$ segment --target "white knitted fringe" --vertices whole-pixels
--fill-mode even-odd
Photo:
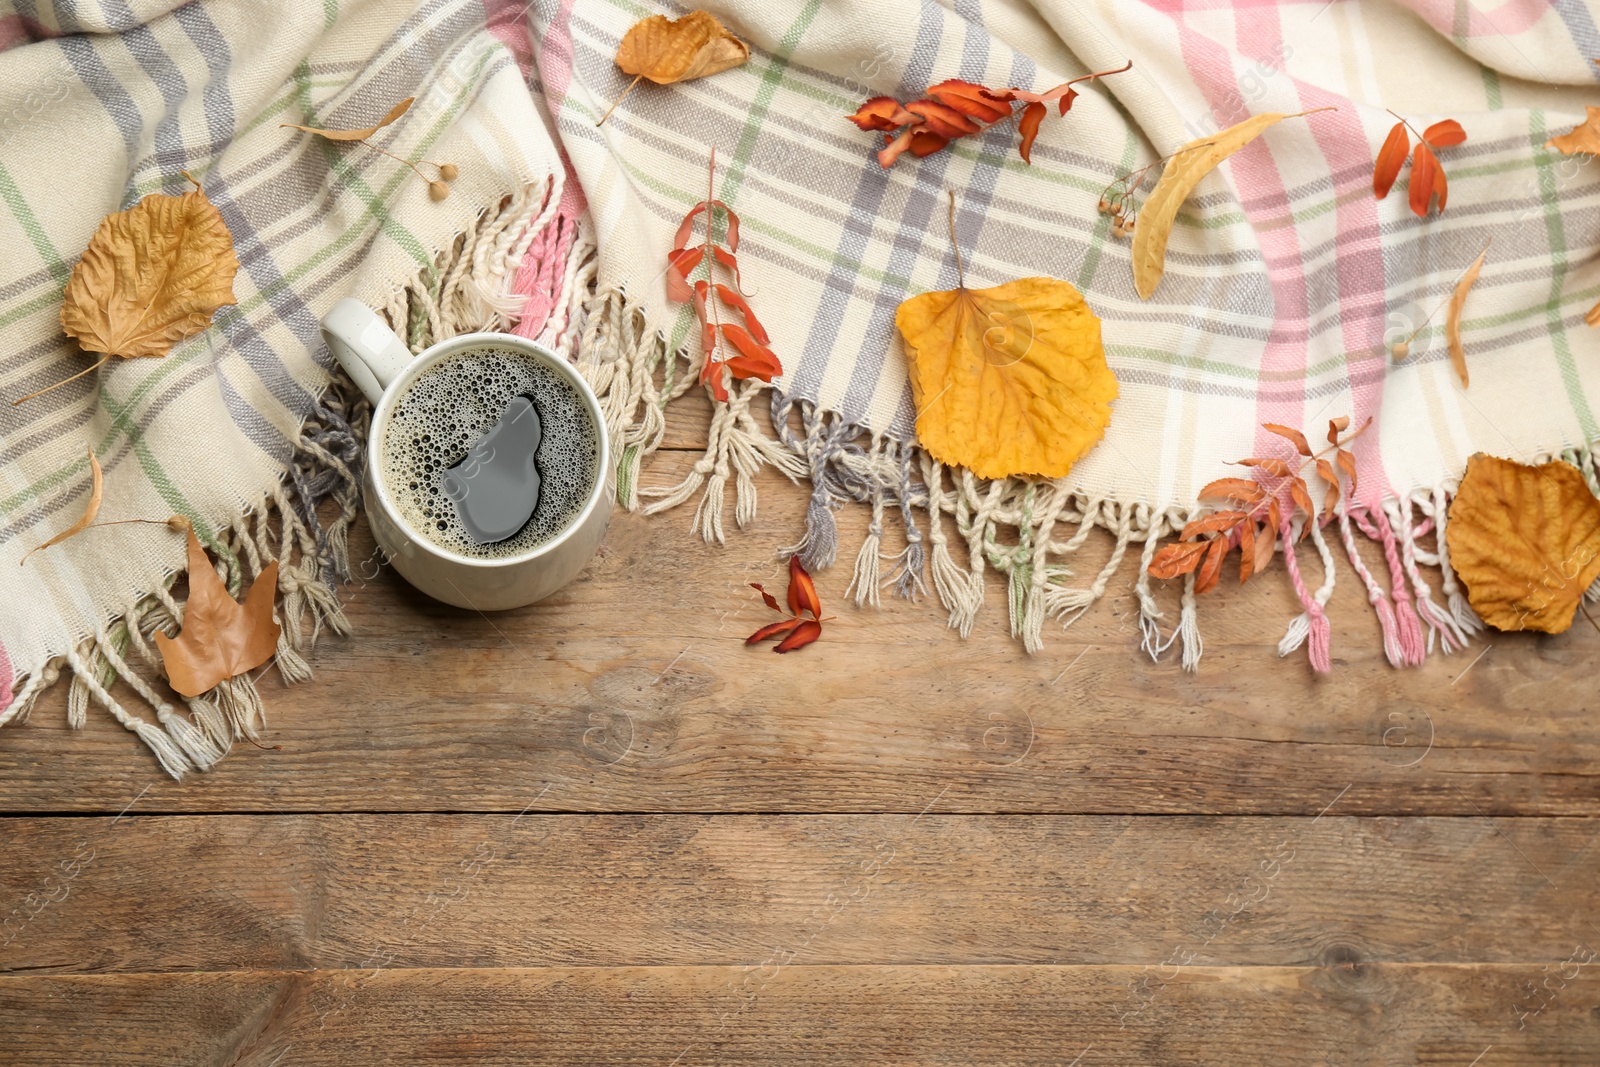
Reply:
[[[143,741],[170,777],[211,769],[239,740],[258,740],[267,716],[254,679],[244,674],[224,682],[200,698],[185,698],[186,716],[151,679],[162,676],[162,663],[150,637],[158,632],[173,636],[181,629],[183,609],[170,593],[177,571],[78,644],[19,676],[10,705],[0,711],[0,726],[26,721],[40,694],[59,680],[64,667],[71,670],[67,718],[73,729],[85,726],[89,704],[96,703]],[[326,627],[342,635],[350,630],[332,581],[349,573],[347,533],[355,514],[359,472],[319,443],[314,410],[303,429],[294,459],[301,479],[329,474],[338,480],[340,513],[322,527],[320,542],[291,502],[292,480],[277,488],[219,532],[219,572],[236,595],[272,561],[278,562],[278,601],[273,612],[282,627],[274,661],[285,683],[308,679],[312,673],[302,654]],[[393,327],[418,352],[436,339],[472,331],[510,328],[523,303],[507,295],[528,247],[557,214],[562,176],[526,185],[483,211],[417,276],[391,293],[383,309]],[[553,316],[546,342],[570,356],[575,338],[565,333],[584,301],[584,257],[573,251],[559,314]],[[346,400],[336,385],[323,400],[359,436],[368,412],[362,399]],[[135,713],[114,687],[120,680],[154,714],[155,722]]]

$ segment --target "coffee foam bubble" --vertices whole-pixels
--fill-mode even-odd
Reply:
[[[563,375],[518,350],[479,347],[440,359],[410,382],[394,404],[383,434],[380,457],[383,479],[400,518],[416,534],[449,553],[476,558],[503,558],[520,555],[557,537],[575,521],[590,496],[598,476],[599,435],[580,392]],[[535,459],[542,481],[538,503],[528,523],[509,539],[491,544],[479,544],[471,537],[441,483],[446,470],[463,459],[471,447],[497,423],[510,401],[519,395],[531,398],[541,419],[543,435]]]

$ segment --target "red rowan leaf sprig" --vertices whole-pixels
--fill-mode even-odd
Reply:
[[[1097,72],[1070,80],[1042,93],[1013,88],[995,90],[954,78],[929,87],[924,98],[902,104],[890,96],[873,97],[847,118],[864,131],[884,133],[885,145],[877,154],[881,168],[889,168],[905,151],[922,158],[941,150],[958,138],[974,135],[1015,115],[1014,102],[1023,102],[1019,123],[1021,159],[1031,165],[1031,149],[1050,104],[1056,104],[1060,115],[1065,116],[1079,94],[1074,85],[1131,69],[1131,61],[1120,69]]]
[[[767,383],[784,372],[780,361],[771,348],[768,334],[749,305],[741,288],[737,258],[740,219],[725,203],[714,198],[715,148],[711,149],[707,197],[693,208],[680,223],[673,249],[669,252],[666,278],[669,300],[693,303],[700,326],[704,359],[700,381],[709,386],[718,402],[729,400],[724,371],[736,379],[758,378]],[[719,209],[726,216],[725,247],[714,239],[714,216]],[[705,215],[704,242],[690,247],[698,216]],[[717,266],[732,274],[733,286],[717,281]],[[690,282],[688,278],[704,263],[706,276]],[[733,356],[726,355],[728,343],[736,350]]]
[[[787,594],[787,604],[791,617],[762,627],[745,640],[747,645],[754,645],[773,638],[782,638],[773,650],[779,653],[785,653],[812,643],[820,637],[822,623],[829,620],[821,617],[820,601],[812,578],[795,555],[789,558],[789,584]],[[775,611],[783,610],[776,598],[759,583],[750,583],[751,587],[759,592],[767,606]]]
[[[1300,461],[1295,467],[1281,457],[1251,457],[1236,462],[1257,471],[1258,478],[1221,478],[1203,487],[1198,496],[1202,502],[1216,501],[1229,506],[1188,522],[1180,533],[1178,542],[1163,547],[1153,557],[1148,572],[1153,578],[1171,578],[1196,572],[1195,592],[1208,592],[1217,586],[1224,558],[1236,547],[1240,549],[1240,583],[1269,567],[1275,552],[1276,537],[1283,527],[1283,504],[1287,498],[1290,519],[1298,512],[1306,517],[1300,537],[1307,535],[1311,524],[1333,512],[1343,493],[1341,477],[1348,477],[1352,494],[1357,486],[1354,454],[1345,447],[1371,424],[1370,418],[1359,429],[1346,435],[1350,419],[1342,417],[1328,421],[1328,448],[1315,453],[1301,431],[1273,423],[1263,423],[1264,428],[1291,443]],[[1327,487],[1320,509],[1313,499],[1304,474],[1312,466]]]
[[[1452,119],[1441,120],[1419,133],[1403,118],[1391,111],[1399,121],[1393,127],[1378,154],[1374,170],[1374,191],[1376,199],[1384,199],[1397,179],[1408,154],[1413,158],[1409,190],[1409,203],[1413,212],[1420,217],[1426,217],[1436,194],[1439,213],[1443,213],[1447,205],[1448,189],[1446,175],[1433,150],[1463,143],[1468,138],[1460,124]],[[1413,154],[1407,130],[1417,135],[1418,141]]]

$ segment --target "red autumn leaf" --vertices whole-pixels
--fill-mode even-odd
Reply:
[[[773,650],[777,653],[786,653],[802,647],[816,641],[821,635],[821,624],[815,620],[796,621],[798,624],[792,633],[781,641]]]
[[[1236,462],[1240,465],[1258,467],[1274,477],[1287,477],[1291,474],[1289,467],[1283,460],[1269,457],[1250,457]]]
[[[1222,564],[1229,547],[1227,538],[1217,537],[1211,541],[1203,562],[1196,575],[1195,593],[1210,592],[1218,583]]]
[[[980,85],[956,79],[951,79],[929,87],[927,91],[929,96],[964,115],[984,123],[994,123],[1012,114],[1012,106],[1008,99],[1003,98]]]
[[[1309,495],[1309,489],[1304,480],[1298,477],[1293,477],[1289,483],[1290,495],[1294,502],[1307,516],[1307,521],[1301,532],[1302,540],[1309,532],[1310,524],[1316,520],[1317,510]]]
[[[795,618],[789,618],[770,624],[759,629],[744,641],[748,645],[756,644],[777,636],[788,634],[801,624],[802,620]]]
[[[1279,501],[1274,497],[1269,503],[1268,522],[1272,533],[1275,537],[1280,530],[1282,517]],[[1258,567],[1257,570],[1262,569]]]
[[[952,107],[931,99],[921,99],[907,104],[906,109],[923,119],[930,131],[939,136],[952,139],[979,132],[983,128]]]
[[[1345,472],[1350,478],[1350,493],[1355,494],[1357,483],[1357,478],[1355,458],[1352,452],[1339,447],[1336,453],[1336,462],[1339,468]]]
[[[1164,546],[1156,552],[1148,569],[1148,573],[1152,578],[1167,579],[1189,573],[1199,566],[1208,548],[1209,543],[1204,541],[1174,543]]]
[[[1391,130],[1377,156],[1374,172],[1374,192],[1377,199],[1385,199],[1398,176],[1410,149],[1410,140],[1404,122],[1398,122]]]
[[[759,592],[767,606],[775,611],[783,610],[775,597],[764,589],[764,586],[759,583],[749,583],[751,587]]]
[[[1201,535],[1231,530],[1236,525],[1247,518],[1246,512],[1238,511],[1221,511],[1186,524],[1180,534],[1180,540],[1186,541]]]
[[[913,130],[910,142],[910,149],[913,155],[919,158],[931,155],[947,146],[950,139],[923,128]]]
[[[855,113],[846,117],[863,130],[872,131],[876,130],[891,131],[909,122],[915,121],[915,117],[908,112],[893,97],[881,96],[869,100]]]
[[[1260,483],[1248,479],[1232,478],[1222,478],[1209,483],[1201,489],[1198,496],[1200,500],[1223,499],[1249,504],[1259,502],[1266,494]]]
[[[1409,203],[1413,212],[1420,217],[1427,217],[1433,198],[1437,194],[1440,213],[1444,210],[1447,200],[1447,182],[1444,173],[1431,149],[1427,145],[1418,143],[1413,154],[1410,180]]]
[[[716,401],[726,403],[730,398],[723,376],[724,365],[720,362],[708,360],[702,375],[702,382],[710,387]]]
[[[1350,420],[1348,416],[1341,416],[1329,420],[1329,427],[1327,439],[1329,443],[1337,445],[1339,441],[1339,436],[1349,425]]]
[[[809,611],[815,618],[820,619],[820,603],[813,580],[799,559],[798,554],[789,558],[790,585],[788,591],[788,601],[792,614],[798,616],[803,611]]]
[[[1030,102],[1025,107],[1019,123],[1019,129],[1022,138],[1019,147],[1021,157],[1025,163],[1031,164],[1031,149],[1047,110],[1045,104],[1038,102]]]
[[[742,295],[725,285],[718,283],[715,287],[720,298],[740,312],[751,335],[761,345],[769,345],[771,340]]]
[[[1295,447],[1299,454],[1309,458],[1313,453],[1303,433],[1295,429],[1275,423],[1263,423],[1263,428],[1274,434],[1289,440]]]
[[[1255,556],[1251,569],[1252,575],[1259,574],[1269,566],[1274,555],[1277,533],[1276,526],[1262,528],[1256,533],[1255,550]]]
[[[1316,462],[1316,468],[1319,475],[1328,485],[1323,508],[1324,514],[1333,514],[1341,493],[1339,476],[1333,465],[1326,460],[1319,458]]]
[[[741,353],[724,361],[736,379],[758,378],[769,383],[775,377],[783,373],[781,363],[771,350],[757,344],[744,329],[732,324],[723,324],[722,329],[724,334]]]
[[[1244,583],[1251,575],[1255,560],[1256,550],[1255,543],[1256,527],[1253,520],[1240,523],[1237,528],[1238,540],[1240,548],[1240,584]]]
[[[1431,125],[1422,132],[1422,139],[1435,148],[1450,147],[1464,142],[1468,137],[1458,121],[1451,119],[1445,119]]]
[[[697,217],[706,211],[708,202],[711,206],[721,208],[725,213],[727,220],[726,244],[729,251],[736,251],[739,243],[739,218],[726,204],[719,200],[700,201],[693,207],[681,222],[675,240],[674,248],[684,248],[693,233]]]
[[[669,266],[667,277],[668,298],[675,302],[686,302],[692,299],[692,292],[687,280],[688,276],[698,267],[704,256],[704,247],[698,247],[693,249],[681,248],[672,250],[668,252]]]

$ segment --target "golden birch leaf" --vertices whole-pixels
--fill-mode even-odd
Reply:
[[[675,21],[658,14],[642,20],[628,30],[619,45],[615,60],[624,72],[662,85],[708,76],[744,64],[749,58],[749,47],[727,31],[715,17],[696,9]]]
[[[101,466],[91,446],[87,449],[91,472],[91,492],[83,513],[70,527],[24,554],[19,564],[24,564],[33,553],[56,545],[74,536],[93,523],[101,506],[103,495],[103,474]]]
[[[1446,535],[1451,562],[1467,589],[1470,605],[1486,623],[1500,630],[1534,630],[1561,633],[1571,625],[1581,596],[1600,573],[1600,504],[1577,469],[1559,460],[1534,467],[1478,453],[1469,460],[1467,471],[1451,507]]]
[[[63,329],[86,350],[123,358],[164,357],[175,343],[207,328],[217,308],[235,303],[232,284],[238,265],[231,236],[219,213],[198,187],[180,196],[150,194],[132,208],[105,217],[69,278],[60,317]]]
[[[158,631],[154,636],[172,687],[185,696],[200,696],[220,683],[266,662],[274,656],[281,626],[272,618],[277,586],[278,561],[269,562],[254,579],[242,605],[230,596],[190,526],[187,550],[189,593],[180,634],[174,639]]]
[[[1545,144],[1545,148],[1554,148],[1567,156],[1580,152],[1600,156],[1600,107],[1588,106],[1586,110],[1586,120],[1567,133],[1550,138]]]
[[[314,134],[333,141],[360,141],[370,137],[379,130],[393,123],[406,113],[414,101],[411,96],[396,104],[376,125],[364,128],[343,130],[322,128],[290,123],[281,123],[279,128],[291,128]]]
[[[1026,474],[1054,478],[1066,475],[1076,461],[1099,441],[1110,420],[1110,402],[1118,396],[1118,383],[1105,361],[1099,320],[1073,285],[1053,278],[1033,276],[988,289],[927,292],[901,303],[895,321],[905,342],[919,441],[942,463],[964,467],[984,479]]]
[[[1132,263],[1136,288],[1142,299],[1149,300],[1163,276],[1165,252],[1178,211],[1201,179],[1225,159],[1253,140],[1269,127],[1296,114],[1268,112],[1252,116],[1233,126],[1189,143],[1176,151],[1169,159],[1159,180],[1137,215],[1132,251]]]
[[[1445,332],[1452,363],[1464,389],[1469,385],[1469,376],[1461,334],[1461,319],[1468,292],[1479,276],[1489,249],[1485,248],[1459,280],[1449,302]]]

